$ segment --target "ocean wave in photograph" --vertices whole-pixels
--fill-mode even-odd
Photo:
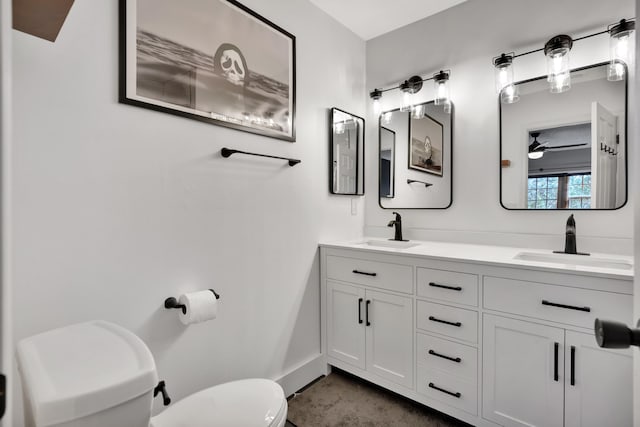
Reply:
[[[251,68],[251,58],[246,58],[246,64],[239,50],[233,51],[228,47],[216,68],[214,56],[167,39],[139,28],[137,34],[137,95],[193,110],[197,114],[205,113],[216,119],[289,134],[291,129],[291,121],[289,104],[290,94],[289,85],[258,73]],[[233,46],[221,42],[220,48],[225,50],[225,46]]]

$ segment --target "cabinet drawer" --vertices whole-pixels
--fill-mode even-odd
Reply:
[[[327,262],[326,271],[328,279],[350,282],[405,293],[413,293],[413,273],[412,266],[345,257],[327,256]]]
[[[477,312],[423,301],[417,301],[417,328],[449,336],[474,343],[477,342],[478,316]]]
[[[417,268],[417,294],[420,296],[474,306],[478,306],[478,276],[474,274],[461,273],[435,269]]]
[[[432,369],[419,365],[417,379],[417,392],[435,400],[437,400],[475,415],[477,414],[477,386],[475,381],[467,381],[442,371]]]
[[[491,277],[484,277],[484,308],[547,320],[592,329],[596,318],[617,320],[628,324],[632,324],[632,297],[629,295],[538,283]]]
[[[468,346],[442,339],[418,333],[417,336],[417,358],[418,364],[437,369],[465,379],[472,382],[477,381],[477,349],[473,347]]]

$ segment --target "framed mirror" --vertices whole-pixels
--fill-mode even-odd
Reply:
[[[365,120],[360,117],[333,107],[330,111],[330,131],[329,188],[331,194],[342,195],[364,195],[364,138]]]
[[[433,101],[414,106],[414,112],[395,110],[385,112],[380,116],[379,125],[379,205],[385,209],[445,209],[452,205],[452,128],[453,106],[451,113],[445,113],[443,105],[435,105]]]
[[[501,152],[501,204],[505,209],[528,210],[582,209],[618,209],[626,204],[628,183],[627,172],[627,81],[607,81],[607,62],[577,69],[571,70],[571,90],[557,94],[549,93],[546,76],[517,83],[521,98],[514,104],[500,104]]]

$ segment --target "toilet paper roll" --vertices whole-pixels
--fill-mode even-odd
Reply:
[[[187,325],[190,324],[198,323],[216,318],[218,309],[218,301],[213,293],[209,290],[197,291],[199,292],[188,293],[180,295],[178,301],[186,306],[186,314],[180,313],[179,317],[183,324]]]

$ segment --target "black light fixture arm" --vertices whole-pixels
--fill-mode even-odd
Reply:
[[[370,92],[370,97],[373,99],[380,99],[383,93],[397,89],[410,90],[414,93],[418,92],[422,87],[423,83],[428,81],[442,79],[447,79],[451,73],[450,68],[445,70],[441,70],[430,77],[423,78],[417,75],[415,75],[395,86],[386,88],[376,88]]]
[[[631,18],[623,19],[613,24],[608,25],[607,29],[577,38],[572,38],[573,43],[574,42],[582,40],[600,35],[609,33],[610,34],[614,33],[617,31],[626,31],[635,28],[635,17]],[[545,50],[545,46],[541,48],[517,54],[513,53],[505,53],[501,55],[511,56],[512,58],[516,58],[539,52],[543,52]],[[493,57],[494,65],[496,60],[501,57],[499,56],[494,58]]]

